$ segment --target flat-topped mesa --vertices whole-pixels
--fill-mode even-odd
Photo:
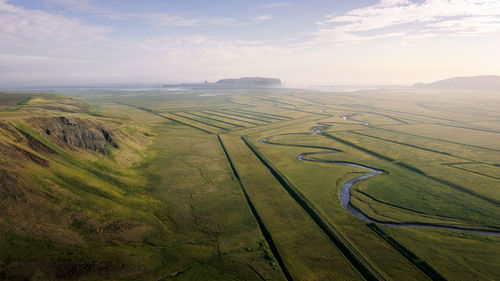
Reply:
[[[214,84],[221,85],[236,86],[259,87],[274,87],[279,86],[282,84],[280,79],[275,78],[253,77],[243,77],[245,78],[229,79],[225,79],[219,80]]]
[[[282,84],[281,80],[276,78],[254,77],[242,77],[244,78],[228,79],[223,79],[213,83],[203,82],[205,83],[194,83],[172,84],[164,84],[163,86],[164,88],[177,89],[177,88],[182,89],[205,90],[216,89],[243,89],[276,88],[281,86]]]

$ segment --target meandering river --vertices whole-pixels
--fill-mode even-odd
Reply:
[[[292,144],[276,142],[272,141],[272,139],[283,136],[292,135],[309,135],[318,134],[332,126],[335,122],[319,122],[316,126],[312,127],[310,132],[287,133],[274,135],[260,139],[259,142],[265,144],[313,149],[320,149],[323,151],[317,152],[304,152],[299,154],[296,158],[301,161],[315,162],[336,165],[352,166],[366,170],[366,174],[352,179],[344,183],[340,189],[339,196],[343,208],[355,216],[366,221],[382,225],[402,227],[427,227],[449,229],[469,232],[472,233],[489,235],[500,236],[500,232],[485,230],[478,230],[458,227],[435,224],[423,223],[400,223],[379,221],[369,217],[359,209],[355,207],[351,204],[351,188],[358,182],[378,175],[383,173],[385,171],[355,163],[339,161],[325,160],[315,158],[314,155],[322,155],[343,152],[337,149],[327,147],[297,144]],[[356,121],[365,126],[370,126],[367,122],[350,119],[352,115],[343,115],[342,119]]]

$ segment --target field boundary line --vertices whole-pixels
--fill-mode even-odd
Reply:
[[[229,131],[229,129],[215,125],[198,120],[194,118],[188,117],[190,116],[184,116],[173,112],[169,112],[170,114],[183,118],[196,122],[212,127],[213,127],[227,131]]]
[[[288,119],[293,119],[293,118],[286,116],[282,116],[278,115],[270,114],[259,112],[251,111],[240,109],[227,109],[227,111],[236,112],[240,114],[244,114],[257,117],[263,118],[272,119],[276,120],[281,121]]]
[[[220,110],[212,109],[211,111],[223,114],[231,115],[232,116],[236,116],[248,119],[262,122],[267,123],[272,123],[272,121],[255,118],[257,116],[253,116],[248,114],[249,116],[242,115],[245,114],[238,111],[232,111],[228,109]],[[280,118],[279,120],[281,120]],[[261,123],[260,125],[262,125]]]
[[[500,180],[500,177],[497,177],[493,176],[483,173],[471,170],[461,167],[458,166],[460,165],[464,165],[463,163],[443,163],[445,164],[440,164],[451,168],[457,169],[470,173],[481,176],[489,178],[495,180]],[[476,163],[479,164],[486,165],[488,164],[480,163]],[[468,164],[464,164],[466,165]]]
[[[377,126],[376,129],[383,130],[395,133],[397,133],[410,136],[414,136],[422,138],[434,140],[442,142],[454,144],[459,145],[467,146],[475,148],[487,150],[496,152],[500,152],[500,150],[498,149],[490,148],[476,145],[470,144],[461,143],[447,140],[436,138],[425,136],[409,133],[402,131],[393,130],[386,128]]]
[[[315,206],[276,169],[269,163],[264,158],[260,153],[244,136],[240,137],[255,155],[280,183],[291,196],[306,212],[334,244],[357,271],[367,280],[387,280],[382,275],[371,266],[366,260],[321,213]]]
[[[183,111],[183,113],[188,114],[202,118],[203,118],[217,122],[223,123],[229,125],[244,128],[246,128],[246,126],[241,125],[229,122],[228,122],[214,118],[205,116],[195,113],[193,113],[189,111]]]
[[[252,213],[257,222],[262,234],[275,258],[277,260],[282,272],[287,280],[292,281],[293,279],[291,275],[285,265],[285,264],[271,235],[260,216],[246,190],[232,161],[227,151],[219,134],[217,134],[218,139],[221,146],[232,171],[239,185],[241,190]]]
[[[320,134],[326,137],[334,140],[364,152],[375,157],[379,158],[392,163],[402,168],[412,171],[442,184],[449,187],[467,194],[478,198],[500,207],[500,202],[492,198],[487,197],[472,191],[466,188],[456,184],[427,174],[421,170],[406,163],[397,161],[389,157],[376,152],[365,148],[351,142],[327,133],[321,132]]]
[[[386,233],[374,223],[368,223],[367,226],[371,230],[380,238],[383,240],[415,266],[429,278],[434,281],[446,281],[446,279],[433,268],[424,260],[421,259],[412,252]]]
[[[206,112],[210,110],[202,110],[204,111],[199,111],[204,114],[213,115],[222,118],[229,119],[237,121],[244,123],[246,123],[251,124],[257,126],[262,124],[253,123],[255,122],[247,121],[243,120],[228,116],[220,115],[220,113],[208,112]]]
[[[358,131],[348,131],[354,134],[361,135],[366,137],[373,138],[378,140],[385,141],[405,146],[429,152],[440,154],[447,156],[454,157],[460,159],[471,161],[473,160],[469,159],[459,156],[452,155],[451,153],[440,151],[411,144],[392,140],[379,137],[361,133]]]
[[[162,118],[167,119],[174,122],[193,128],[201,131],[208,134],[214,134],[214,133],[209,131],[195,126],[190,124],[188,124],[178,120],[164,116],[160,113],[151,109],[150,109],[143,107],[136,106],[115,101],[115,103],[131,107],[144,111],[148,112]]]

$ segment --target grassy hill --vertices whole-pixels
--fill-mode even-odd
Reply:
[[[282,274],[244,200],[242,193],[232,177],[229,167],[216,137],[189,131],[164,129],[176,124],[150,114],[143,116],[141,111],[114,104],[113,115],[99,111],[84,101],[62,95],[46,94],[2,94],[0,99],[0,233],[0,280],[161,280],[175,278],[191,280],[203,277],[218,280],[283,279]]]
[[[146,155],[146,149],[150,142],[150,133],[132,121],[103,115],[94,110],[86,102],[59,95],[0,94],[0,224],[0,277],[18,279],[35,276],[51,279],[55,277],[67,278],[98,275],[104,278],[109,274],[115,276],[132,277],[147,267],[144,262],[130,255],[123,255],[124,250],[134,252],[135,245],[145,243],[168,231],[167,227],[154,216],[154,210],[162,203],[147,196],[146,179],[135,169]],[[121,245],[107,249],[108,245]]]

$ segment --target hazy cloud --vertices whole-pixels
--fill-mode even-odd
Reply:
[[[12,83],[17,80],[39,81],[65,81],[72,79],[95,81],[105,79],[113,81],[125,80],[129,77],[140,77],[151,80],[189,81],[218,78],[222,75],[253,73],[264,73],[263,64],[277,59],[291,52],[285,48],[271,46],[262,42],[254,41],[222,40],[199,35],[161,36],[142,40],[122,39],[114,39],[110,33],[112,29],[105,26],[88,25],[77,19],[38,10],[31,10],[12,5],[0,0],[0,63],[3,69],[0,78],[0,83]],[[219,19],[189,20],[173,17],[167,20],[163,14],[158,14],[164,24],[189,25],[205,24]],[[270,19],[267,17],[258,17],[260,21]]]
[[[81,11],[95,13],[101,13],[103,12],[102,8],[97,7],[96,4],[96,0],[42,0],[47,3],[56,5],[66,10],[73,11]]]
[[[252,21],[261,22],[268,21],[272,19],[273,17],[270,15],[261,15],[257,16],[251,19],[254,20]]]
[[[304,81],[312,83],[351,83],[378,83],[399,81],[436,80],[448,76],[484,73],[500,73],[498,44],[500,46],[500,5],[498,1],[445,1],[431,0],[417,3],[410,1],[382,1],[375,5],[349,11],[341,15],[329,15],[322,19],[317,30],[309,35],[311,40],[251,41],[236,40],[238,32],[226,39],[184,32],[176,36],[164,36],[159,30],[158,35],[140,39],[124,38],[121,31],[120,38],[116,38],[112,27],[88,23],[72,16],[25,8],[0,0],[0,83],[24,83],[28,81],[40,81],[46,83],[58,83],[62,81],[95,83],[108,82],[153,82],[214,80],[219,78],[252,75],[267,76],[278,76],[289,81]],[[146,14],[121,14],[109,12],[100,16],[113,17],[117,20],[140,20],[158,26],[197,26],[223,24],[236,27],[253,25],[258,29],[259,23],[271,20],[273,16],[264,14],[251,18],[194,18],[162,12]],[[436,38],[428,38],[440,34],[453,36]],[[483,36],[471,40],[460,36]],[[409,45],[402,39],[414,39]],[[355,43],[345,47],[344,42]],[[120,29],[121,25],[117,23],[114,28]],[[368,41],[380,38],[380,42]]]
[[[294,4],[287,2],[272,2],[274,3],[270,3],[264,4],[259,6],[259,8],[266,9],[278,8],[283,7],[289,7],[294,5]]]
[[[151,24],[161,26],[189,26],[191,27],[207,25],[227,25],[232,24],[236,22],[236,20],[232,18],[192,18],[166,13],[139,13],[135,14],[111,13],[106,16],[111,19],[121,20],[138,19],[143,20]]]
[[[469,35],[495,31],[500,29],[500,1],[496,0],[427,0],[421,3],[405,0],[384,0],[374,5],[352,10],[343,15],[328,16],[317,24],[320,28],[316,35],[319,40],[342,42],[357,41],[362,41],[366,39],[375,38],[396,32],[402,35],[417,35],[421,33],[440,35],[456,35],[465,34]]]
[[[52,14],[39,10],[30,10],[9,4],[2,0],[0,0],[0,42],[1,40],[0,49],[4,54],[9,51],[24,52],[30,49],[38,51],[45,50],[50,50],[52,45],[56,45],[80,44],[90,44],[95,42],[104,40],[112,29],[112,28],[104,26],[96,26],[84,24],[80,20],[59,15]]]

